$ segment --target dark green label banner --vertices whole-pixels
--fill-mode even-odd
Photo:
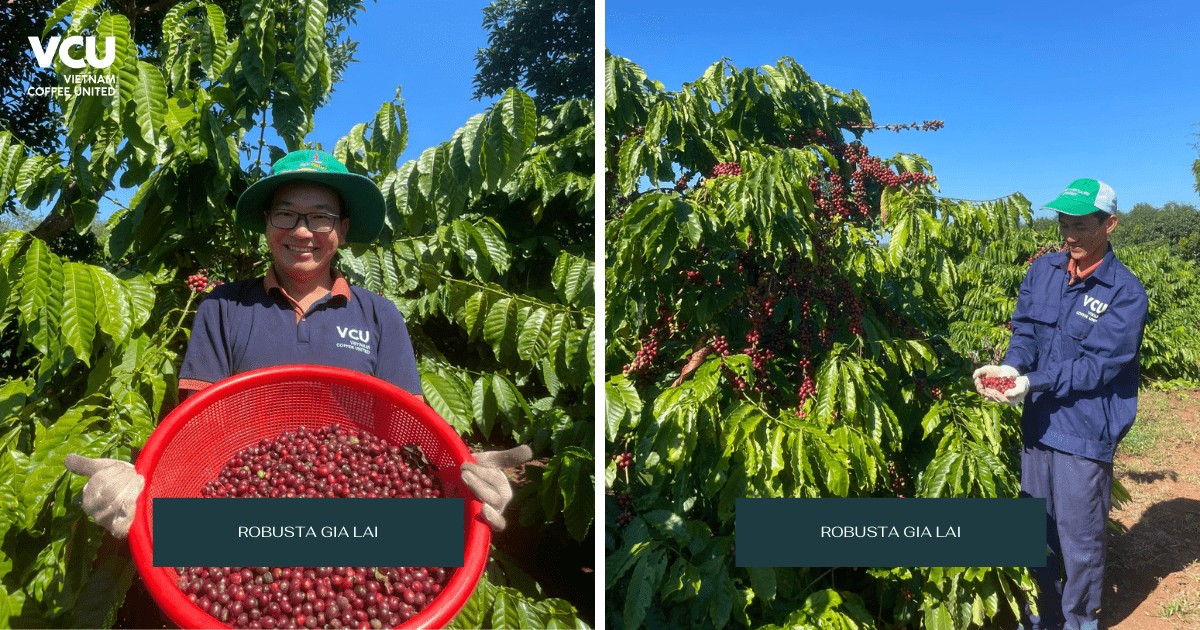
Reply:
[[[322,498],[159,498],[153,500],[153,566],[257,566],[261,567],[326,566],[421,566],[454,567],[463,565],[465,528],[463,498],[416,499]]]
[[[750,567],[983,567],[1044,566],[1046,562],[1046,499],[1023,498],[1017,499],[867,499],[738,499],[735,503],[736,566]]]

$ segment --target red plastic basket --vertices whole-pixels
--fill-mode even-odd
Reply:
[[[236,452],[259,441],[304,426],[315,429],[335,422],[369,431],[397,445],[416,443],[436,468],[446,496],[465,498],[465,564],[456,570],[436,600],[400,628],[443,627],[458,613],[473,591],[485,567],[490,546],[490,529],[480,515],[482,505],[461,482],[458,465],[473,461],[468,450],[453,428],[421,401],[397,387],[373,377],[340,368],[298,365],[267,368],[237,375],[206,388],[173,410],[150,436],[134,467],[146,480],[129,536],[133,558],[151,596],[172,621],[183,628],[228,627],[190,602],[177,586],[179,575],[172,567],[153,567],[153,499],[163,497],[194,498]]]

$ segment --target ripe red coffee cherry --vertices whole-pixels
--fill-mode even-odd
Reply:
[[[980,379],[984,388],[992,389],[1002,393],[1007,391],[1015,386],[1016,381],[1016,377],[984,377]]]
[[[393,627],[419,614],[445,586],[454,570],[374,567],[267,568],[263,567],[192,567],[179,569],[178,588],[197,606],[220,621],[242,628],[255,624],[264,628],[367,627]],[[403,448],[388,444],[374,434],[334,425],[313,431],[303,428],[261,441],[238,452],[201,492],[204,497],[287,497],[291,496],[440,497],[443,491],[435,471],[417,445]],[[420,590],[401,590],[400,584],[420,585]],[[401,606],[390,606],[389,594]]]

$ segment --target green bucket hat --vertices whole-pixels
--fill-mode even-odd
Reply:
[[[274,192],[280,185],[295,181],[309,181],[329,186],[339,193],[350,217],[350,226],[345,240],[352,243],[370,243],[377,237],[383,225],[385,210],[385,200],[378,186],[370,178],[349,172],[346,166],[331,154],[320,150],[306,149],[289,153],[273,163],[272,174],[257,181],[243,192],[238,200],[236,208],[237,221],[240,226],[260,233],[265,231],[264,212]]]
[[[1069,185],[1067,189],[1043,208],[1075,216],[1083,216],[1098,212],[1103,212],[1109,215],[1117,213],[1117,204],[1115,191],[1109,185],[1094,179],[1077,179]]]

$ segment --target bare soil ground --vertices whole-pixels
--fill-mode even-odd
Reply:
[[[1101,614],[1101,627],[1128,630],[1153,630],[1200,629],[1200,390],[1180,390],[1168,392],[1141,392],[1139,399],[1139,418],[1119,449],[1114,466],[1115,477],[1129,492],[1131,499],[1121,507],[1114,506],[1111,516],[1125,528],[1125,532],[1111,534],[1105,592]]]

